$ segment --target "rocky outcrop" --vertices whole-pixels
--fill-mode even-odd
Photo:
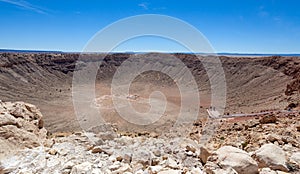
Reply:
[[[1,145],[0,152],[0,157],[12,153],[17,149],[26,148],[32,148],[37,147],[43,144],[46,139],[47,132],[43,125],[43,121],[41,112],[33,105],[27,103],[21,102],[0,102],[0,147]]]

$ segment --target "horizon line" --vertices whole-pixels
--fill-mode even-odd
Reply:
[[[72,53],[76,54],[85,53],[95,54],[99,54],[122,53],[133,54],[152,53],[156,53],[175,54],[179,53],[184,54],[208,54],[227,55],[300,55],[300,53],[275,53],[265,53],[257,52],[253,53],[249,52],[225,52],[227,51],[209,53],[199,52],[176,51],[165,51],[159,50],[139,51],[131,51],[127,50],[121,51],[116,51],[106,52],[102,51],[94,52],[71,51],[52,50],[48,50],[36,49],[37,50],[31,49],[0,49],[0,53],[10,53],[14,52],[25,53]]]

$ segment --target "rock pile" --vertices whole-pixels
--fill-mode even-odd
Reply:
[[[55,137],[55,144],[50,147],[38,147],[31,149],[25,149],[19,152],[14,156],[2,160],[2,164],[6,172],[13,173],[53,173],[76,174],[89,173],[93,174],[108,173],[116,174],[120,173],[133,174],[162,174],[167,173],[206,174],[223,174],[225,173],[252,174],[261,173],[259,174],[272,173],[276,174],[288,172],[295,173],[299,172],[299,152],[294,154],[288,158],[283,149],[276,145],[272,144],[267,144],[263,146],[256,151],[249,153],[241,149],[230,146],[224,146],[210,153],[206,148],[201,146],[196,142],[188,138],[171,140],[163,138],[147,138],[143,136],[137,137],[119,136],[112,140],[103,141],[103,144],[97,146],[89,137],[94,136],[93,139],[98,135],[91,133],[86,134],[77,132],[71,135],[63,137]],[[202,160],[204,155],[207,154],[207,161]]]
[[[98,174],[102,173],[109,174],[175,174],[179,173],[190,174],[270,174],[299,173],[300,163],[299,143],[298,139],[293,140],[289,140],[285,131],[289,132],[289,129],[283,129],[283,132],[273,130],[273,124],[277,124],[274,128],[286,123],[288,119],[276,118],[276,123],[261,123],[259,119],[249,120],[245,122],[231,123],[227,123],[227,129],[222,125],[220,129],[230,138],[235,135],[239,138],[248,135],[244,133],[250,130],[251,135],[248,139],[239,139],[244,141],[244,145],[234,139],[229,143],[228,139],[225,144],[221,144],[215,137],[223,136],[218,130],[210,143],[204,146],[188,137],[183,137],[171,138],[167,136],[152,137],[147,134],[141,134],[138,136],[128,136],[115,133],[107,139],[107,134],[103,134],[88,132],[78,132],[61,134],[57,134],[47,138],[48,141],[54,143],[44,143],[45,147],[36,142],[46,141],[45,137],[46,133],[42,125],[40,112],[34,106],[24,103],[3,103],[2,101],[1,106],[4,114],[1,114],[1,122],[6,123],[6,125],[1,124],[1,135],[2,142],[16,144],[20,150],[13,155],[7,156],[0,161],[3,171],[0,166],[0,173],[52,173],[75,174]],[[12,125],[16,127],[16,138],[6,139],[4,135],[9,135],[10,131],[2,128],[8,125]],[[20,141],[20,134],[26,131],[32,134],[33,138],[25,141]],[[258,144],[253,143],[250,138],[257,134],[264,134],[260,140],[258,137]],[[252,148],[245,148],[253,144]],[[29,147],[22,150],[20,147]],[[292,125],[290,129],[296,129]],[[270,134],[272,129],[273,136]],[[214,146],[219,143],[217,148]],[[223,120],[222,124],[226,124]]]
[[[55,144],[51,147],[40,147],[32,149],[28,149],[19,152],[11,158],[6,159],[2,161],[6,171],[13,173],[27,172],[36,173],[72,173],[70,174],[92,173],[157,173],[161,174],[166,173],[182,173],[183,171],[191,173],[201,173],[203,168],[202,164],[199,157],[200,153],[200,147],[195,141],[188,139],[177,139],[169,140],[161,138],[147,138],[143,136],[137,137],[120,136],[112,140],[106,140],[100,145],[95,145],[95,142],[90,140],[95,140],[98,135],[91,133],[85,134],[76,133],[65,137],[55,137]],[[93,136],[93,138],[87,138]]]

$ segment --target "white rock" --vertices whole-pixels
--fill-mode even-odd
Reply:
[[[272,170],[269,168],[265,168],[261,169],[262,170],[258,173],[261,174],[277,174],[277,172]]]
[[[125,172],[122,174],[133,174],[130,172]]]
[[[191,168],[193,169],[189,172],[192,174],[203,174],[203,171],[199,168]]]
[[[133,174],[144,174],[144,171],[142,169],[140,169],[138,170]]]
[[[149,152],[146,150],[140,149],[142,150],[139,150],[133,154],[132,161],[132,162],[136,163],[140,163],[145,166],[150,165],[151,160],[150,162],[151,155],[150,152]]]
[[[51,159],[47,161],[47,168],[50,168],[57,167],[61,166],[61,161],[60,160],[51,158]]]
[[[164,168],[161,166],[150,166],[149,169],[148,168],[150,174],[156,174]]]
[[[168,158],[166,164],[166,166],[172,169],[178,169],[178,165],[176,161],[171,158]]]
[[[194,153],[191,151],[189,151],[185,153],[187,154],[185,155],[189,156],[193,156]]]
[[[300,167],[300,152],[295,152],[297,153],[293,153],[290,158],[290,162],[294,163],[294,164],[298,165],[299,169]]]
[[[64,164],[63,168],[66,169],[72,169],[75,164],[73,161],[68,161],[68,162]]]
[[[167,170],[158,172],[158,174],[181,174],[181,171],[180,170],[176,170],[171,169]]]
[[[120,168],[122,166],[118,163],[114,163],[114,164],[108,167],[111,171],[114,171]]]
[[[54,144],[52,149],[57,151],[58,154],[62,156],[66,156],[67,154],[72,153],[74,154],[75,152],[74,144],[69,142],[65,142],[61,143],[58,143]]]
[[[125,153],[123,156],[123,162],[127,163],[131,163],[132,159],[132,156],[134,156],[130,153]]]
[[[278,146],[270,143],[271,144],[266,144],[264,145],[254,153],[253,157],[257,160],[260,168],[267,167],[268,167],[273,170],[289,171],[286,165],[287,160],[286,162],[285,152]]]
[[[85,162],[78,165],[76,165],[72,168],[71,173],[72,174],[84,174],[91,173],[92,171],[92,164],[89,162]]]
[[[281,171],[277,171],[277,174],[289,174],[289,173]]]
[[[205,172],[208,174],[239,174],[231,167],[221,168],[220,166],[212,162],[208,161],[207,162],[205,166]]]
[[[93,169],[92,168],[92,173],[90,174],[102,174],[101,170],[97,168]]]
[[[212,153],[212,155],[207,159],[210,163],[205,165],[205,167],[206,171],[212,173],[217,171],[218,170],[226,170],[230,168],[234,169],[235,171],[230,172],[232,173],[237,172],[237,173],[248,174],[257,174],[258,172],[258,166],[255,160],[252,159],[248,153],[240,149],[230,146],[225,146]],[[213,163],[214,165],[211,164]]]
[[[130,165],[126,163],[127,164],[123,164],[120,168],[113,172],[111,173],[120,174],[118,173],[123,173],[131,171],[131,169]]]

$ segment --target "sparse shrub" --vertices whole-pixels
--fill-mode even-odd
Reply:
[[[241,143],[242,147],[242,149],[245,149],[249,143],[248,141],[245,141]]]

